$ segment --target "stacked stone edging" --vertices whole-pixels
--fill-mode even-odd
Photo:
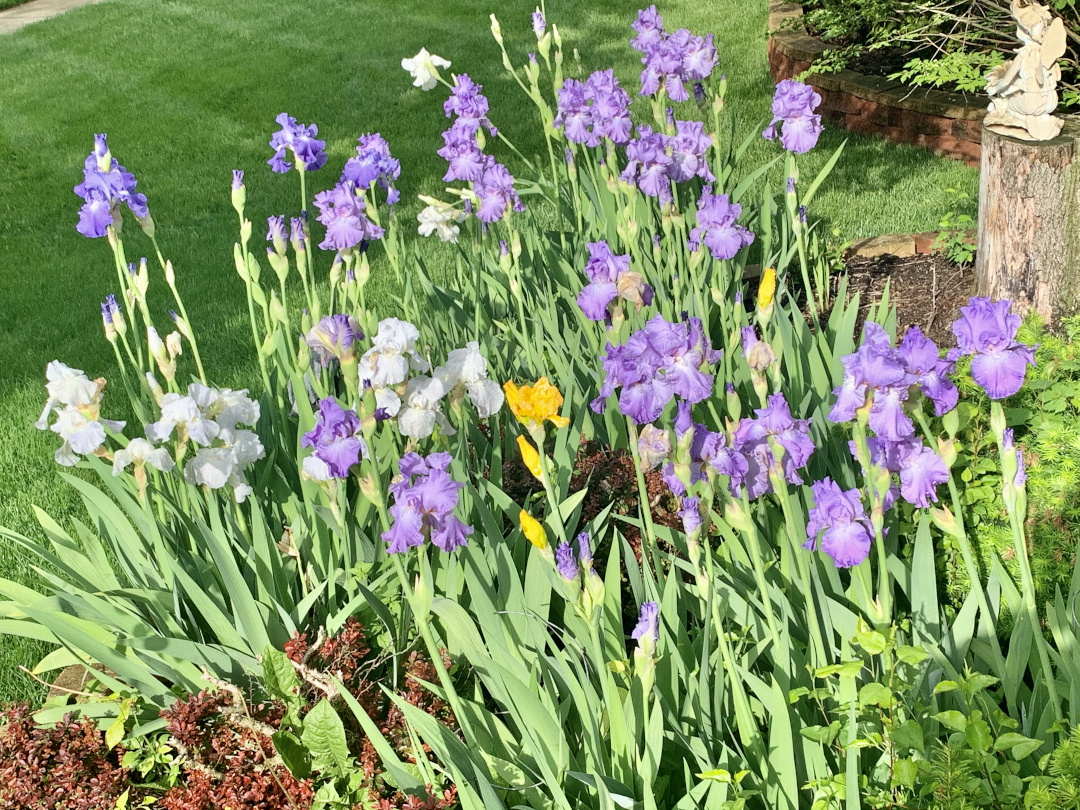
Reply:
[[[986,99],[932,89],[908,87],[897,81],[843,70],[835,73],[809,74],[806,78],[823,98],[819,111],[826,118],[849,131],[865,135],[875,135],[893,142],[913,144],[978,167],[980,162],[982,121],[986,111]],[[827,47],[821,40],[808,35],[800,22],[804,11],[800,3],[770,0],[768,55],[769,68],[774,81],[792,78],[808,70]]]

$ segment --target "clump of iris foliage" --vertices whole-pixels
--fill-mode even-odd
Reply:
[[[56,461],[88,474],[68,477],[90,515],[70,532],[39,513],[49,546],[4,532],[42,561],[43,592],[0,581],[2,629],[59,645],[37,668],[104,664],[95,677],[115,696],[78,709],[138,745],[167,726],[158,713],[202,690],[247,690],[283,719],[264,734],[296,778],[313,778],[315,806],[357,805],[370,756],[416,804],[438,793],[467,808],[957,806],[956,802],[1016,806],[1080,711],[1080,672],[1072,607],[1080,582],[1040,596],[1028,552],[1026,464],[1010,423],[1036,357],[1008,303],[974,298],[952,325],[958,346],[945,355],[915,327],[898,336],[887,305],[876,306],[858,341],[858,301],[829,300],[828,260],[812,218],[814,196],[841,151],[813,178],[800,176],[798,156],[814,148],[822,129],[813,88],[782,81],[761,135],[776,144],[770,163],[734,171],[749,142],[731,143],[722,47],[709,36],[667,29],[653,6],[633,20],[630,46],[642,55],[641,87],[622,88],[610,70],[576,76],[559,31],[539,8],[531,20],[537,49],[525,58],[503,51],[506,72],[533,104],[546,147],[514,178],[501,160],[515,151],[480,86],[426,49],[401,63],[418,89],[444,99],[445,194],[425,199],[417,230],[447,243],[450,277],[435,279],[413,249],[396,207],[401,166],[379,134],[362,134],[345,165],[330,165],[318,126],[279,115],[266,169],[234,171],[231,194],[239,231],[232,262],[243,283],[262,390],[237,392],[214,385],[214,357],[203,357],[138,181],[98,135],[75,193],[83,200],[76,228],[114,256],[118,289],[102,306],[103,328],[122,372],[109,382],[57,361],[47,367],[47,402],[38,425],[57,434]],[[386,688],[410,735],[390,742],[342,682],[281,653],[294,637],[334,638],[351,618],[370,628],[371,647],[396,660],[418,650],[435,665],[426,683],[455,722],[442,724]],[[634,458],[639,514],[582,518],[582,501],[603,479],[571,492],[577,450],[587,442]],[[976,537],[964,473],[973,410],[990,403],[981,441],[1012,545],[1011,572]],[[398,288],[395,312],[371,312],[364,297],[375,251],[383,251]],[[953,548],[969,582],[957,611],[940,603],[935,548]],[[296,182],[298,212],[252,212],[246,183]],[[657,471],[678,507],[678,524],[655,522],[645,475]],[[523,463],[538,485],[523,503],[503,491],[507,463]],[[635,125],[628,112],[631,91],[649,99],[651,119]],[[326,698],[303,717],[295,696],[304,688]],[[747,282],[749,250],[762,257],[761,279]],[[785,169],[779,189],[763,181],[773,164]],[[164,298],[174,307],[167,322],[152,317]],[[1012,634],[998,631],[1007,608]]]

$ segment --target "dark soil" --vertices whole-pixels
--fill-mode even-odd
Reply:
[[[846,264],[849,297],[860,294],[859,333],[871,305],[877,303],[888,283],[890,305],[897,309],[897,338],[901,337],[909,326],[916,325],[942,349],[950,348],[956,343],[950,326],[958,315],[959,307],[966,304],[974,289],[974,272],[972,264],[963,268],[937,253],[900,258],[889,255],[871,258],[850,257]],[[839,286],[838,276],[833,283]]]

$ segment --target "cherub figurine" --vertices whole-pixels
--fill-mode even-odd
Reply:
[[[1058,103],[1056,85],[1062,76],[1057,61],[1066,51],[1066,34],[1063,22],[1038,2],[1027,4],[1012,0],[1011,11],[1017,22],[1017,36],[1021,43],[1015,58],[987,73],[987,91],[991,99],[984,123],[996,132],[1025,140],[1041,141],[1055,138],[1062,130],[1063,120],[1052,115]]]

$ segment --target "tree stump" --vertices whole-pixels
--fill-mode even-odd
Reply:
[[[1080,122],[1070,118],[1058,138],[1042,142],[1022,141],[983,127],[978,220],[978,242],[976,258],[976,295],[1013,300],[1014,311],[1024,316],[1033,309],[1049,323],[1080,312]]]

